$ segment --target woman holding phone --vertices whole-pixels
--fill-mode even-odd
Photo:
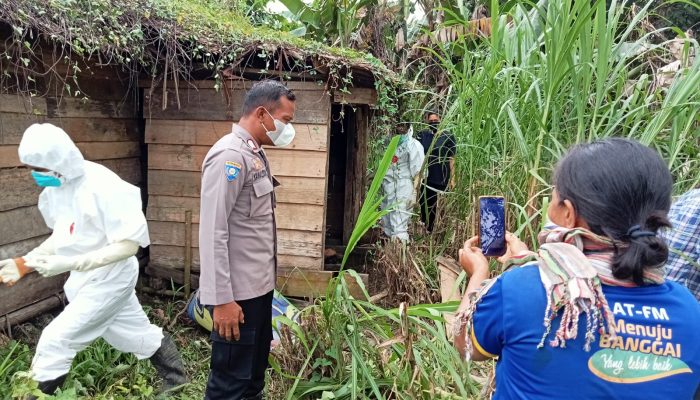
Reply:
[[[655,151],[635,141],[624,139],[609,139],[575,146],[559,162],[554,172],[552,200],[547,214],[551,223],[538,237],[539,252],[532,252],[512,234],[506,234],[508,252],[498,260],[506,264],[507,272],[489,281],[488,261],[476,245],[478,238],[469,239],[460,251],[460,263],[471,278],[457,316],[455,344],[462,355],[476,361],[497,357],[495,399],[692,399],[700,383],[700,343],[695,336],[700,330],[700,306],[685,287],[663,279],[663,267],[668,255],[667,246],[657,235],[659,228],[670,226],[667,216],[671,201],[672,179],[666,164]]]

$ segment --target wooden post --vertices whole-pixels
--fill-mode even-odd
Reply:
[[[367,147],[368,125],[370,116],[369,111],[367,106],[357,106],[354,120],[350,121],[351,125],[348,130],[348,139],[346,161],[345,207],[343,230],[343,244],[347,244],[356,223],[360,210],[364,195],[365,187],[365,177],[367,165]]]
[[[191,291],[191,284],[190,280],[192,263],[192,211],[188,209],[185,212],[185,239],[184,284],[185,299],[189,299]]]
[[[15,325],[22,323],[59,307],[65,304],[63,293],[57,293],[56,295],[43,299],[7,314],[0,317],[0,331]],[[11,335],[11,330],[7,333]]]

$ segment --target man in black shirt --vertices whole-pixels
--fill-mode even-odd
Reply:
[[[456,151],[456,142],[454,136],[446,131],[437,132],[441,117],[435,112],[427,113],[427,118],[430,129],[420,132],[417,138],[424,148],[427,160],[427,174],[420,192],[421,218],[425,225],[428,232],[432,232],[435,217],[438,194],[454,187],[454,159]]]

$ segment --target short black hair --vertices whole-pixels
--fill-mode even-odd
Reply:
[[[657,236],[640,236],[631,234],[635,227],[655,233],[661,228],[671,226],[667,216],[670,206],[673,181],[667,165],[656,151],[634,140],[618,138],[612,138],[574,146],[559,162],[555,170],[553,183],[561,201],[571,200],[577,214],[585,220],[593,233],[608,237],[618,244],[612,262],[612,275],[619,279],[630,279],[641,285],[645,269],[657,267],[667,261],[668,249],[664,241]]]
[[[254,84],[246,94],[243,106],[243,116],[248,115],[255,111],[258,107],[262,106],[266,108],[269,112],[273,112],[279,106],[281,97],[285,97],[291,101],[295,101],[297,96],[287,87],[279,81],[269,80],[263,80]]]
[[[433,110],[427,110],[425,113],[425,118],[428,119],[431,115],[435,115],[439,117],[437,118],[440,118],[440,115],[437,111]]]

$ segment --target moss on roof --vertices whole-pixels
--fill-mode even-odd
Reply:
[[[29,41],[37,33],[50,40],[66,45],[74,52],[83,56],[98,54],[106,56],[108,61],[129,65],[136,61],[155,75],[165,60],[177,60],[177,65],[184,71],[194,63],[201,62],[216,72],[238,62],[243,55],[254,51],[265,54],[281,49],[305,64],[308,59],[318,60],[320,64],[344,65],[369,71],[385,80],[393,80],[396,76],[372,55],[347,49],[335,48],[263,27],[255,27],[243,16],[220,0],[4,0],[0,6],[0,20],[12,26],[17,41]]]

